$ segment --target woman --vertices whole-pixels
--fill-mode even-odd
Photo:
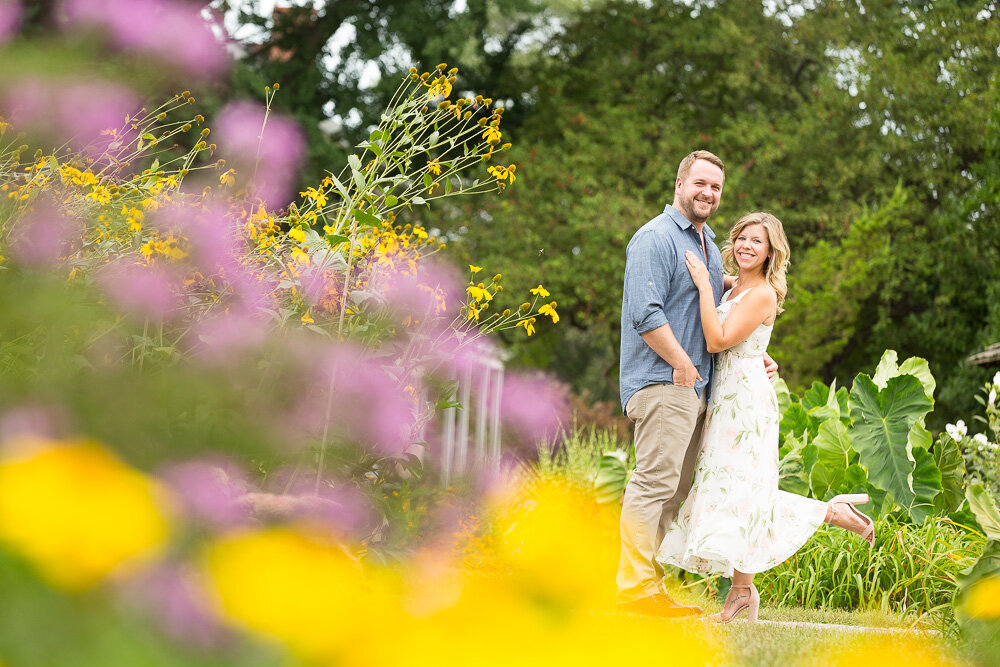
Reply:
[[[785,296],[789,246],[780,221],[771,214],[756,211],[741,218],[733,228],[721,257],[728,273],[738,273],[734,284],[716,308],[707,270],[697,255],[688,251],[685,263],[700,293],[700,315],[709,352],[717,353],[704,437],[690,494],[658,549],[657,561],[691,571],[722,574],[734,580],[722,611],[711,618],[727,623],[745,608],[751,621],[756,620],[760,600],[752,577],[788,559],[824,521],[855,532],[874,545],[874,522],[853,506],[869,501],[866,495],[837,496],[827,503],[778,490],[778,412],[776,395],[760,362]]]

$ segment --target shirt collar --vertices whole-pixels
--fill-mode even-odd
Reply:
[[[668,203],[665,207],[664,212],[680,229],[688,229],[694,226],[692,222],[677,209]],[[714,240],[716,234],[706,222],[703,229],[706,236],[710,240]]]

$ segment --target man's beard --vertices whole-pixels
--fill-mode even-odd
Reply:
[[[709,212],[704,216],[700,216],[695,213],[695,204],[696,198],[694,197],[685,198],[681,197],[680,202],[682,212],[691,222],[698,223],[705,223],[712,215],[715,212],[716,208],[709,204]],[[700,202],[706,204],[708,202]]]

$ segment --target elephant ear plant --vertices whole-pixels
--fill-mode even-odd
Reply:
[[[995,651],[996,638],[1000,635],[1000,569],[1000,513],[994,500],[983,485],[976,483],[969,485],[966,495],[969,505],[987,539],[981,555],[974,565],[964,571],[957,581],[958,586],[954,599],[955,616],[965,634],[993,641]]]

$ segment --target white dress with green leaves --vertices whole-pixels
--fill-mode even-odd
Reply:
[[[778,410],[775,392],[766,374],[762,361],[773,327],[762,324],[744,341],[717,355],[704,435],[691,490],[676,519],[668,529],[655,558],[663,564],[676,566],[691,572],[722,574],[731,577],[734,569],[746,573],[758,573],[774,567],[795,553],[824,521],[827,505],[819,501],[778,490]],[[730,301],[725,293],[717,311],[722,321],[750,289]]]

